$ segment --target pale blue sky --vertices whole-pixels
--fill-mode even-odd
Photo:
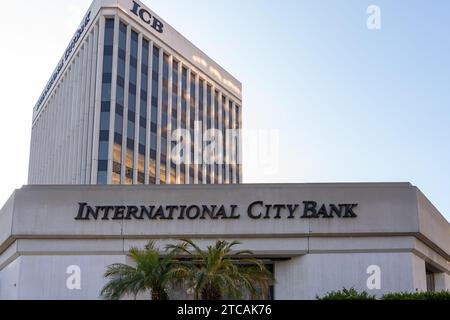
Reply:
[[[280,130],[281,167],[277,174],[265,174],[247,170],[244,182],[377,182],[406,181],[417,185],[446,217],[450,220],[450,57],[449,24],[450,0],[400,0],[390,1],[371,0],[243,0],[212,1],[202,0],[143,0],[147,5],[242,82],[244,87],[244,125],[248,128],[272,128]],[[90,0],[43,0],[38,2],[12,3],[0,15],[1,37],[11,43],[10,50],[1,52],[2,88],[6,103],[0,112],[2,141],[1,150],[14,148],[16,157],[1,160],[2,168],[9,168],[0,198],[3,202],[12,189],[26,183],[32,108],[62,53],[90,4]],[[372,4],[380,6],[382,15],[382,30],[368,31],[366,8]],[[29,93],[20,100],[16,100],[19,89]],[[16,25],[16,35],[7,34],[14,28],[7,28],[7,23]],[[24,83],[23,75],[32,72]],[[18,138],[7,142],[8,136]],[[27,36],[32,43],[26,46]]]
[[[281,170],[278,175],[267,176],[245,175],[245,182],[350,182],[407,181],[418,186],[446,216],[450,219],[450,51],[448,15],[450,11],[450,1],[399,1],[323,0],[243,1],[235,0],[220,2],[202,0],[190,1],[147,1],[153,9],[244,83],[244,125],[251,128],[269,127],[281,130]],[[371,3],[380,6],[382,15],[382,30],[370,32],[366,26],[366,9]]]

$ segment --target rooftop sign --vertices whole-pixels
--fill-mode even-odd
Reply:
[[[87,27],[91,21],[91,10],[86,16],[81,25],[75,34],[70,43],[58,65],[39,99],[35,108],[37,112],[38,111],[47,97],[49,93],[53,87],[56,81],[59,77],[63,69],[67,62],[71,57],[79,41],[82,37],[86,31]]]
[[[131,10],[132,13],[137,16],[145,23],[149,25],[155,30],[160,33],[163,33],[164,29],[164,24],[157,18],[153,16],[152,15],[149,11],[144,8],[142,8],[140,4],[134,1],[133,2],[133,7]]]

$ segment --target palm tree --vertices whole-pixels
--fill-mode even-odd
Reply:
[[[237,242],[216,241],[215,246],[209,246],[206,251],[201,249],[190,240],[183,240],[183,243],[178,245],[171,245],[166,248],[176,255],[187,255],[191,260],[181,261],[178,266],[174,271],[178,276],[189,280],[193,285],[196,300],[202,299],[203,300],[220,300],[224,298],[242,298],[244,293],[248,293],[253,297],[257,297],[260,288],[267,294],[272,275],[265,266],[262,261],[252,258],[253,253],[250,251],[242,251],[232,252],[232,249],[241,243]]]
[[[133,248],[129,251],[129,255],[134,262],[136,266],[131,266],[124,264],[113,264],[108,267],[104,277],[109,279],[109,281],[102,290],[101,294],[105,299],[118,300],[127,295],[134,295],[134,297],[143,292],[150,291],[152,300],[168,300],[169,298],[166,289],[175,279],[175,275],[173,270],[177,262],[170,253],[162,258],[159,251],[155,246],[155,242],[151,241],[147,245],[144,250]]]

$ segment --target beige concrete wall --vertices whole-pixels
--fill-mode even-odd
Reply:
[[[319,235],[361,235],[418,234],[419,227],[415,189],[407,185],[276,185],[208,186],[112,186],[108,187],[90,186],[57,186],[25,187],[16,194],[13,235],[72,237],[94,236],[101,237],[175,237],[198,236],[253,237],[261,235],[265,237],[277,237]],[[79,202],[86,202],[93,206],[100,205],[223,205],[227,206],[236,205],[241,216],[240,220],[177,220],[155,221],[75,221]],[[302,211],[297,212],[295,219],[269,219],[251,220],[247,214],[247,207],[255,201],[263,201],[267,204],[300,204],[304,201],[315,201],[321,204],[340,203],[358,203],[357,219],[301,219]]]
[[[7,249],[10,244],[11,239],[10,238],[12,234],[13,222],[13,218],[15,199],[15,194],[14,192],[0,211],[0,253]]]
[[[447,240],[450,234],[450,225],[448,222],[436,208],[425,196],[421,191],[417,189],[417,198],[419,217],[420,229],[420,233],[435,245],[441,249],[448,254],[450,253],[450,241]]]
[[[354,253],[336,254],[311,254],[284,262],[276,263],[275,272],[277,283],[275,290],[276,299],[289,300],[305,299],[313,300],[318,296],[323,296],[332,291],[354,288],[360,291],[366,291],[373,295],[381,296],[386,293],[404,291],[414,292],[412,257],[412,253]],[[379,266],[381,270],[381,290],[368,290],[367,281],[370,275],[366,273],[368,268],[374,265]]]
[[[438,212],[422,210],[417,198],[417,189],[409,184],[309,184],[303,185],[275,185],[136,187],[62,186],[29,186],[17,191],[0,213],[0,287],[0,298],[59,299],[97,299],[105,280],[102,276],[108,264],[126,261],[126,254],[131,247],[142,247],[150,239],[155,239],[161,248],[182,238],[191,238],[204,248],[219,239],[238,240],[243,243],[236,249],[251,249],[258,257],[276,260],[276,299],[312,299],[329,291],[353,287],[378,295],[394,291],[426,290],[425,263],[437,269],[436,287],[450,289],[448,250],[445,244],[450,238],[446,231],[448,224]],[[75,221],[79,201],[94,205],[237,205],[241,216],[240,220],[185,220]],[[293,219],[251,220],[245,210],[254,200],[272,204],[300,204],[304,201],[315,201],[321,203],[358,203],[356,219],[322,219],[314,220],[300,219],[301,212]],[[78,265],[82,271],[82,281],[86,281],[81,290],[71,291],[64,286],[68,277],[66,270],[69,265]],[[381,273],[381,290],[368,290],[367,283],[369,266],[379,266]]]

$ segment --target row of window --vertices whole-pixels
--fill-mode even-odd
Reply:
[[[196,155],[196,144],[204,147],[203,134],[211,129],[222,129],[223,145],[227,143],[226,129],[241,129],[241,108],[216,90],[212,86],[162,50],[144,38],[139,39],[139,34],[133,30],[128,31],[128,26],[121,21],[119,27],[118,48],[115,105],[113,111],[111,104],[112,72],[115,24],[114,19],[106,19],[105,30],[102,87],[98,173],[98,184],[108,184],[108,172],[112,171],[112,184],[132,184],[135,180],[140,184],[176,184],[178,176],[181,184],[197,182],[211,184],[219,184],[219,174],[223,177],[222,183],[240,183],[241,166],[236,164],[226,166],[224,159],[238,158],[240,141],[238,135],[231,148],[220,153],[210,147],[211,152],[199,148]],[[192,138],[187,150],[183,150],[183,158],[188,160],[180,167],[180,173],[177,177],[177,166],[170,153],[180,141],[174,141],[172,135],[176,129],[188,130]],[[113,158],[112,168],[108,167],[110,115],[114,111]],[[201,165],[203,159],[216,159]],[[202,124],[198,131],[195,130],[198,122]],[[150,156],[147,164],[146,159],[147,149]],[[142,53],[139,66],[139,48]],[[158,140],[158,123],[161,127]],[[157,150],[160,150],[160,157],[157,159]],[[137,169],[134,166],[137,153]],[[146,182],[146,170],[150,174]],[[157,163],[159,159],[159,172],[157,172]],[[146,127],[148,117],[150,126]],[[138,78],[141,84],[138,89]],[[168,167],[167,159],[171,160]],[[161,97],[159,90],[162,86]],[[134,138],[138,137],[137,144]],[[234,173],[237,179],[233,180]]]

